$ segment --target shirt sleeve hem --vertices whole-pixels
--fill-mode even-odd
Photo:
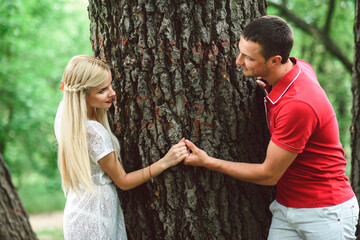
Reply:
[[[99,160],[111,153],[115,151],[112,149],[108,149],[110,150],[106,151],[99,155],[98,154],[96,162],[98,165]]]
[[[271,137],[271,141],[275,143],[278,146],[286,150],[297,153],[302,153],[303,149],[298,148],[285,144],[273,137]]]

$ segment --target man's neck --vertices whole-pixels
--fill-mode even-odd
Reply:
[[[294,64],[289,58],[288,61],[285,63],[280,65],[273,73],[271,79],[267,79],[268,82],[273,86],[275,86],[280,80],[282,78],[289,72],[290,72],[294,65]]]

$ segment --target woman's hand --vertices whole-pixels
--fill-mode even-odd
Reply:
[[[163,165],[165,170],[166,169],[176,165],[185,159],[189,154],[186,146],[184,141],[186,140],[183,137],[177,144],[173,145],[167,153],[160,161]]]
[[[258,86],[262,87],[264,90],[266,86],[266,83],[262,81],[262,78],[261,77],[257,77],[257,78],[256,82]]]

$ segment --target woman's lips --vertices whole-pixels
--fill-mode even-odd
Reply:
[[[110,100],[105,103],[112,103],[113,101],[111,98]]]

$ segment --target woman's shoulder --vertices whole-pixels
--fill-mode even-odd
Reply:
[[[104,127],[100,122],[93,120],[87,120],[86,122],[87,126],[99,127],[103,127],[104,129]]]
[[[87,120],[86,122],[88,139],[89,153],[90,159],[97,163],[97,161],[107,154],[115,150],[113,146],[112,141],[110,134],[103,125],[99,122],[91,120]]]
[[[88,120],[86,121],[87,131],[89,135],[104,135],[106,136],[110,134],[109,133],[103,125],[99,122],[92,120]]]

